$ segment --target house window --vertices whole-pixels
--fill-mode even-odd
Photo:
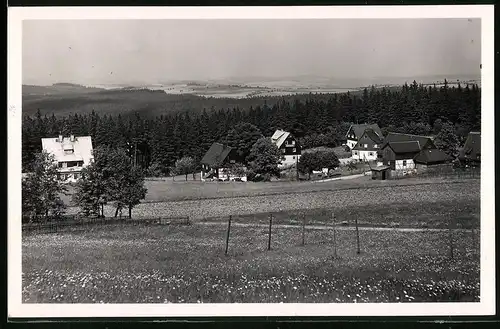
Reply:
[[[293,153],[297,152],[296,151],[296,148],[293,148]]]
[[[403,160],[403,167],[406,167],[407,163],[407,161],[405,160]]]
[[[63,162],[58,162],[58,168],[62,168],[63,166]]]
[[[376,144],[374,144],[374,148],[378,148],[378,145]]]
[[[284,154],[285,153],[285,149],[281,149],[282,153]]]
[[[389,163],[391,169],[394,170],[395,170],[395,160],[390,160]]]
[[[78,178],[78,174],[76,172],[74,175],[73,173],[73,178],[76,179]]]
[[[367,148],[369,146],[366,144],[364,144],[364,148]]]
[[[235,160],[230,160],[230,163],[233,164],[235,163]]]

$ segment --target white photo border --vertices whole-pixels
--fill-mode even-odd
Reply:
[[[328,6],[274,7],[26,7],[8,8],[8,204],[8,316],[21,318],[112,317],[164,317],[287,316],[459,316],[495,315],[495,242],[494,91],[494,5],[455,5],[450,6]],[[455,303],[366,303],[358,304],[324,303],[307,304],[303,303],[289,304],[73,304],[22,304],[21,263],[22,238],[21,227],[21,135],[22,111],[22,20],[83,19],[378,19],[382,18],[414,19],[419,18],[481,18],[481,56],[482,118],[481,129],[482,139],[481,194],[481,247],[480,302],[474,303],[461,302]]]

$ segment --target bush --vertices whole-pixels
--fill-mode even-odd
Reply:
[[[164,171],[162,167],[159,163],[155,162],[154,161],[149,167],[146,172],[146,175],[149,177],[160,177],[163,175],[163,171]]]

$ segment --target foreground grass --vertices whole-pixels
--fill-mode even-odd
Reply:
[[[272,213],[274,224],[297,225],[301,226],[305,220],[305,226],[330,225],[353,227],[357,221],[359,227],[400,228],[463,229],[478,229],[480,224],[480,200],[472,198],[460,201],[408,202],[395,203],[390,205],[384,204],[377,204],[343,207],[319,208],[298,210],[285,210]],[[269,224],[270,213],[254,213],[256,214],[232,215],[232,222],[246,224]],[[228,216],[218,216],[202,219],[203,222],[228,222]]]
[[[23,240],[23,300],[28,303],[53,302],[75,303],[112,302],[122,303],[209,302],[396,302],[419,301],[479,301],[479,275],[478,234],[459,230],[453,233],[453,259],[451,259],[447,232],[360,231],[361,253],[357,255],[354,231],[339,230],[336,234],[336,258],[332,230],[307,230],[306,235],[306,246],[301,246],[301,228],[273,227],[272,250],[267,252],[267,228],[258,225],[241,227],[236,225],[232,228],[228,255],[224,256],[225,225],[205,225],[200,223],[189,226],[145,226],[103,227],[79,232],[25,236]]]

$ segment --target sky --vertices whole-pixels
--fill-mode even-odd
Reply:
[[[241,20],[27,20],[23,22],[23,83],[44,85],[59,82],[68,82],[84,84],[139,83],[151,84],[184,79],[216,79],[232,77],[289,77],[305,75],[358,78],[385,77],[403,77],[437,75],[479,75],[481,39],[480,19],[377,19]]]

